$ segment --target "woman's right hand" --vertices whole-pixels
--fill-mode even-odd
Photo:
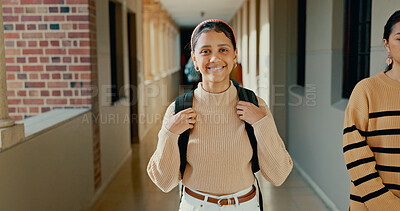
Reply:
[[[181,134],[188,129],[192,129],[193,128],[195,123],[196,123],[196,119],[197,115],[193,109],[194,108],[190,108],[183,110],[174,115],[169,118],[167,124],[164,126],[171,132],[177,134]]]

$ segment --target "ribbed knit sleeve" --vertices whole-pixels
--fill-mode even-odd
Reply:
[[[258,156],[261,174],[266,179],[274,185],[277,186],[281,185],[286,179],[290,173],[292,169],[293,165],[290,155],[289,155],[281,138],[278,133],[273,117],[265,102],[260,98],[258,98],[259,106],[267,112],[266,116],[257,122],[252,125],[254,129],[255,134],[258,144]]]
[[[179,183],[180,177],[179,166],[180,168],[180,157],[179,152],[178,141],[179,135],[171,132],[165,128],[165,126],[170,116],[172,116],[174,113],[175,104],[173,102],[167,109],[164,118],[163,122],[162,127],[158,135],[158,142],[157,147],[148,164],[147,168],[147,172],[152,181],[164,192],[168,192],[172,190]]]
[[[344,156],[347,168],[352,181],[352,186],[355,190],[350,197],[351,200],[365,204],[369,210],[400,210],[400,199],[393,194],[388,188],[386,188],[379,174],[376,169],[376,161],[373,153],[367,142],[366,131],[368,130],[369,112],[368,94],[365,92],[366,88],[365,81],[361,81],[354,89],[349,100],[345,115],[343,137],[343,148]]]

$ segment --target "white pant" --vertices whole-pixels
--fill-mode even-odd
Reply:
[[[258,205],[257,195],[250,200],[239,204],[235,203],[235,205],[225,205],[221,207],[217,204],[209,202],[208,203],[206,198],[211,197],[219,199],[222,198],[235,198],[236,203],[238,201],[237,198],[238,197],[246,194],[252,190],[252,185],[251,187],[233,194],[220,196],[216,196],[208,194],[205,194],[201,192],[190,189],[194,192],[206,196],[203,201],[193,197],[189,195],[183,189],[183,194],[179,209],[179,211],[260,211],[259,204]]]

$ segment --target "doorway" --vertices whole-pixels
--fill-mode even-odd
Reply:
[[[127,15],[128,33],[128,42],[129,50],[128,48],[129,58],[129,77],[130,91],[129,95],[130,101],[130,108],[131,130],[131,144],[135,143],[139,143],[138,128],[138,118],[139,120],[138,111],[138,103],[137,70],[137,50],[136,27],[136,15],[133,11],[128,11]]]

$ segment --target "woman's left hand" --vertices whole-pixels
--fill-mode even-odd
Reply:
[[[252,125],[267,115],[266,111],[265,111],[259,107],[258,107],[252,103],[244,101],[239,101],[236,107],[237,107],[237,113],[240,119],[245,121],[251,125]]]

